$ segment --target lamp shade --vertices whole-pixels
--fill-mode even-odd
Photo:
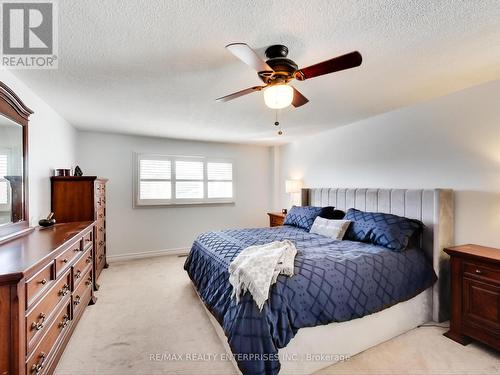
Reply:
[[[265,103],[269,108],[274,109],[281,109],[287,107],[292,103],[294,94],[292,87],[286,84],[278,84],[267,87],[264,91],[264,99]]]
[[[302,181],[300,180],[286,180],[285,183],[285,187],[286,193],[298,193],[301,191],[302,187]]]

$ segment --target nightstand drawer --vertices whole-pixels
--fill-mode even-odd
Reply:
[[[464,278],[463,295],[463,299],[464,303],[463,307],[464,311],[464,322],[471,321],[475,321],[483,325],[487,325],[494,329],[497,329],[500,333],[500,287],[467,278]]]
[[[270,227],[282,226],[285,220],[285,214],[279,213],[268,213]]]
[[[271,227],[278,226],[282,226],[284,221],[284,219],[282,218],[271,217],[270,221],[270,225]]]
[[[476,277],[483,280],[500,284],[500,269],[495,269],[488,265],[480,262],[472,261],[474,262],[468,261],[464,261],[464,276],[469,277]]]

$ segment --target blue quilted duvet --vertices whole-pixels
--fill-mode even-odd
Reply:
[[[420,249],[412,248],[402,252],[395,252],[380,246],[357,242],[335,240],[291,226],[270,228],[228,230],[204,233],[195,240],[184,266],[203,301],[222,326],[239,367],[244,374],[277,374],[280,368],[278,349],[286,346],[300,328],[351,320],[376,312],[413,297],[429,287],[437,280],[431,265]],[[230,297],[232,288],[229,282],[228,266],[241,250],[252,245],[263,244],[287,238],[294,242],[298,251],[295,261],[295,275],[291,277],[279,276],[276,284],[271,287],[270,297],[260,313],[249,292],[237,303]]]

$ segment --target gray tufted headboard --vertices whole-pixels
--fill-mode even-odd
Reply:
[[[365,211],[390,213],[420,220],[426,225],[422,237],[422,248],[432,261],[435,271],[439,278],[438,282],[433,287],[433,320],[439,322],[449,318],[449,268],[447,255],[442,249],[453,244],[454,212],[454,204],[453,191],[446,189],[430,189],[418,190],[396,189],[339,188],[313,188],[309,189],[302,189],[302,205],[325,206],[334,206],[338,209],[345,211],[350,208],[354,208]]]

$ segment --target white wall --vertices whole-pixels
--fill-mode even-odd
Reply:
[[[109,178],[107,193],[107,235],[108,255],[123,255],[141,252],[185,248],[190,246],[197,235],[205,231],[226,228],[265,226],[268,222],[266,213],[271,206],[271,177],[270,152],[269,147],[188,141],[88,132],[80,132],[78,139],[78,163],[86,175],[96,175]],[[179,155],[195,155],[226,158],[233,158],[235,165],[235,205],[133,208],[133,152],[146,152]]]
[[[476,243],[500,248],[500,80],[478,86],[450,95],[387,113],[340,128],[321,133],[291,144],[281,147],[280,189],[282,206],[288,206],[289,197],[284,194],[284,180],[288,178],[303,178],[305,187],[374,187],[397,188],[453,188],[456,192],[455,243]]]
[[[21,81],[11,73],[5,70],[0,70],[0,80],[12,89],[28,107],[35,112],[30,116],[29,131],[29,204],[31,225],[38,225],[38,220],[50,213],[50,177],[54,168],[71,168],[75,161],[76,130],[47,104]]]

